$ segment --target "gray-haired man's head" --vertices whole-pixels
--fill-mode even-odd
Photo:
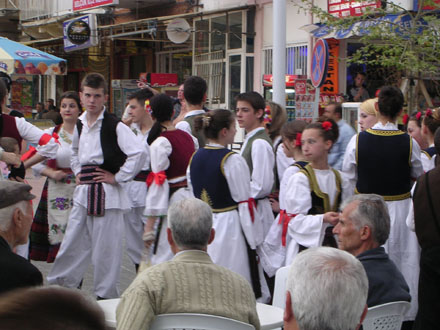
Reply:
[[[211,239],[212,219],[212,212],[210,206],[201,200],[194,198],[190,198],[173,203],[168,210],[168,226],[171,232],[174,242],[180,250],[186,250],[190,249],[205,250]]]
[[[339,223],[334,228],[333,233],[337,235],[339,248],[351,253],[356,256],[365,251],[382,245],[387,241],[390,230],[390,219],[387,206],[381,196],[373,194],[359,194],[351,197],[342,204],[342,212],[339,219]]]
[[[368,280],[363,265],[354,256],[344,251],[328,247],[320,247],[307,249],[296,256],[291,266],[287,281],[287,288],[286,307],[284,318],[286,330],[294,329],[307,330],[325,329],[330,330],[353,330],[358,329],[366,314],[367,309],[366,305],[368,292]]]

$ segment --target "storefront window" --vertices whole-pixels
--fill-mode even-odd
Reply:
[[[246,32],[247,32],[246,39],[246,52],[249,53],[253,53],[254,51],[254,36],[255,28],[254,30],[255,13],[255,9],[251,9],[247,12],[247,16],[246,23],[247,27]]]
[[[229,104],[230,109],[234,109],[235,103],[235,98],[240,92],[241,70],[241,55],[233,55],[229,57],[229,67],[230,85],[229,94],[230,106]]]
[[[195,34],[195,53],[198,54],[203,54],[209,52],[209,20],[200,20],[195,22],[196,31]]]
[[[226,43],[225,31],[227,30],[226,21],[226,15],[217,17],[211,19],[211,52],[212,52],[225,49],[225,41]]]
[[[229,49],[234,49],[241,48],[242,46],[242,13],[240,12],[236,12],[238,13],[233,13],[228,15],[229,23]]]
[[[246,58],[246,91],[250,91],[254,90],[253,84],[254,82],[254,57],[248,56]]]

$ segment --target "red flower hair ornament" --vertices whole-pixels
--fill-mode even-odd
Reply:
[[[302,145],[301,140],[302,135],[301,133],[297,133],[296,136],[295,145],[296,147],[300,147]]]
[[[419,111],[418,113],[417,111],[416,118],[418,121],[419,121],[422,115],[423,114]]]
[[[425,115],[427,117],[432,117],[433,112],[432,111],[431,109],[427,109]]]
[[[406,125],[408,124],[409,118],[408,114],[405,114],[402,119],[403,124]]]
[[[330,130],[332,127],[332,123],[329,121],[324,121],[322,124],[322,128],[326,131]]]
[[[145,109],[151,116],[152,114],[152,108],[151,108],[149,99],[145,100]]]

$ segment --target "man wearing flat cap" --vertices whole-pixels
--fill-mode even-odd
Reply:
[[[17,288],[24,287],[42,285],[43,281],[41,272],[27,260],[12,251],[16,246],[27,242],[32,221],[32,207],[31,200],[36,197],[30,193],[31,188],[28,184],[5,180],[0,182],[0,294]]]

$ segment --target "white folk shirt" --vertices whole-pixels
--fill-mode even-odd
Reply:
[[[17,129],[21,137],[28,142],[34,144],[38,144],[39,141],[44,132],[40,129],[26,121],[24,118],[19,118],[15,117]],[[37,153],[46,158],[51,159],[55,158],[59,145],[53,138],[46,144],[41,146],[36,146]]]
[[[125,162],[115,175],[116,184],[111,184],[103,183],[103,187],[105,192],[105,209],[119,209],[126,211],[131,208],[131,204],[125,192],[120,183],[129,181],[140,171],[145,162],[146,153],[142,147],[138,143],[134,134],[129,127],[119,121],[116,128],[117,142],[121,150],[127,157]],[[72,146],[72,152],[71,167],[76,176],[81,172],[81,166],[88,165],[99,165],[103,164],[104,158],[101,145],[101,140],[100,135],[102,123],[104,116],[104,111],[102,111],[97,120],[89,127],[87,121],[87,111],[79,117],[83,125],[80,140],[78,138],[78,132],[75,128]],[[87,206],[88,185],[78,185],[75,190],[74,198],[74,202],[86,208]]]

